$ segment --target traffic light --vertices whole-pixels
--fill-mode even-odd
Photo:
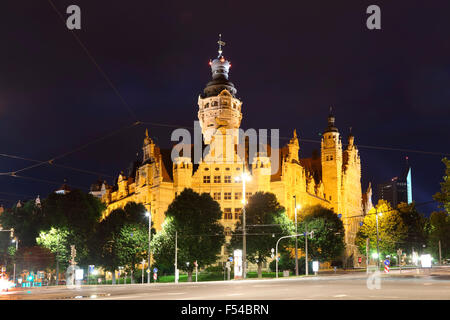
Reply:
[[[360,257],[358,257],[358,263],[361,263],[362,262],[362,258]]]

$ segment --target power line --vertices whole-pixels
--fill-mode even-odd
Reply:
[[[70,154],[74,153],[83,149],[89,146],[119,133],[126,130],[134,127],[142,123],[138,121],[130,125],[125,126],[119,129],[109,133],[104,136],[92,140],[74,149],[54,157],[48,160],[44,161],[40,161],[33,165],[17,170],[9,172],[4,173],[0,173],[0,175],[13,175],[20,172],[24,171],[47,164],[54,164],[54,160],[60,159]],[[85,170],[83,169],[77,169],[80,170]]]
[[[137,116],[122,96],[118,90],[110,79],[100,66],[84,44],[83,43],[74,30],[70,30],[71,33],[92,62],[100,73],[104,78],[108,84],[113,90],[130,114],[134,120],[137,120]],[[63,16],[59,11],[54,4],[52,0],[47,0],[57,14],[66,27],[66,22]]]
[[[60,185],[61,185],[61,182],[52,181],[48,180],[31,177],[15,175],[16,174],[7,176],[5,177],[10,177],[22,179],[35,181],[38,182],[43,182],[51,184]],[[84,189],[88,187],[83,186],[79,186],[71,184],[65,183],[69,186],[71,186],[77,188]]]
[[[67,169],[81,172],[100,176],[104,176],[113,178],[112,176],[102,173],[100,173],[84,169],[77,168],[69,166],[54,163],[52,160],[48,161],[43,161],[27,158],[21,157],[19,156],[0,153],[0,156],[5,157],[22,160],[40,163],[41,164],[49,164],[49,165]],[[6,173],[0,173],[0,175],[9,175],[14,172],[8,172]]]

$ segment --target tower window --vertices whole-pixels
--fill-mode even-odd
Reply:
[[[212,102],[212,106],[218,106],[218,102],[217,101],[213,101],[215,102]]]
[[[210,176],[203,176],[203,183],[210,183]]]
[[[231,200],[231,192],[225,192],[224,195],[224,200]]]
[[[240,192],[236,192],[235,195],[235,200],[239,200],[242,199],[242,193]]]
[[[333,156],[330,156],[330,161],[333,160]]]
[[[224,176],[224,183],[231,183],[231,176]]]
[[[214,193],[213,195],[213,199],[216,200],[221,200],[221,194],[219,191],[218,193]]]
[[[329,161],[329,156],[326,156],[326,161]]]
[[[231,230],[228,226],[226,229],[225,227],[225,236],[231,236]]]
[[[214,176],[214,183],[221,183],[221,176]]]
[[[204,108],[208,108],[209,107],[209,103],[206,103]]]

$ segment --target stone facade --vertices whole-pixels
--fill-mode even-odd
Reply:
[[[323,133],[321,147],[321,155],[308,158],[299,158],[299,142],[295,129],[292,138],[287,145],[277,150],[269,150],[265,153],[257,153],[253,162],[241,158],[236,150],[238,141],[238,130],[242,117],[242,101],[235,97],[237,90],[228,79],[228,73],[231,65],[219,52],[219,57],[210,62],[213,80],[209,82],[198,100],[198,117],[201,126],[204,144],[212,146],[210,151],[199,164],[194,164],[191,157],[180,156],[170,160],[170,150],[161,150],[145,131],[142,160],[134,163],[127,175],[121,173],[114,185],[110,186],[106,182],[95,184],[91,192],[101,198],[107,205],[104,216],[116,208],[120,208],[130,201],[141,203],[152,213],[152,219],[157,230],[161,229],[168,206],[184,188],[191,188],[199,193],[207,192],[219,202],[223,212],[222,222],[227,233],[233,229],[240,216],[243,204],[242,183],[234,180],[245,171],[252,177],[246,184],[246,198],[258,191],[273,192],[290,217],[294,219],[294,201],[303,207],[319,204],[341,215],[346,231],[347,256],[355,263],[357,256],[354,240],[363,212],[363,196],[361,188],[361,164],[359,154],[352,135],[348,136],[348,144],[344,151],[339,132],[335,125],[335,119],[331,112],[328,118],[328,126]],[[271,162],[269,157],[274,151],[280,163],[275,173],[271,173]],[[217,146],[223,146],[224,153],[217,152]],[[225,159],[225,152],[230,152],[231,156]],[[370,202],[365,193],[365,201]],[[297,214],[301,215],[301,208]]]

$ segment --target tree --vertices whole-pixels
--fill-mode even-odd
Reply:
[[[60,267],[64,268],[64,269],[68,267],[71,258],[70,251],[70,239],[74,237],[67,228],[52,228],[47,231],[41,231],[38,238],[36,238],[36,241],[39,246],[49,249],[55,257],[56,265],[56,281],[58,284],[59,277],[59,273]]]
[[[130,202],[122,209],[113,210],[98,226],[95,236],[90,240],[91,246],[92,258],[106,270],[112,272],[113,276],[113,283],[115,283],[115,270],[121,265],[126,265],[127,269],[131,271],[132,277],[135,270],[136,264],[140,261],[142,257],[147,257],[148,253],[148,223],[145,216],[146,209],[143,205]]]
[[[118,256],[120,263],[126,267],[126,271],[129,271],[131,276],[131,282],[134,283],[134,274],[136,269],[136,265],[140,263],[143,259],[147,259],[148,255],[148,226],[142,223],[130,223],[124,225],[120,230],[117,238]]]
[[[434,200],[440,202],[440,207],[444,209],[447,213],[447,214],[450,213],[450,164],[450,160],[446,158],[442,159],[442,161],[445,165],[445,174],[443,177],[443,182],[440,183],[441,187],[441,191],[437,193],[433,196]]]
[[[0,224],[5,229],[14,229],[14,236],[19,239],[20,246],[29,247],[36,245],[36,239],[43,225],[43,216],[41,207],[37,206],[36,205],[34,200],[30,200],[18,207],[16,206],[10,209],[5,210],[0,216]]]
[[[16,254],[16,263],[20,264],[23,269],[30,271],[37,271],[44,270],[51,266],[54,261],[54,256],[49,249],[38,246],[33,246],[31,247],[23,247],[19,248]]]
[[[100,200],[92,195],[79,190],[72,190],[71,192],[64,194],[51,193],[47,198],[42,201],[42,226],[39,230],[48,233],[53,227],[57,230],[65,230],[68,232],[67,237],[68,246],[75,245],[77,252],[76,261],[80,264],[87,264],[90,262],[89,245],[102,214],[104,207]]]
[[[317,260],[323,262],[328,261],[332,261],[342,256],[345,248],[345,240],[344,242],[345,232],[344,227],[341,219],[331,210],[319,205],[305,207],[301,213],[299,226],[298,228],[299,232],[313,231],[313,237],[308,240],[308,256],[313,260]],[[304,249],[305,245],[305,236],[299,238],[299,247]]]
[[[398,210],[392,208],[388,202],[384,200],[379,200],[378,204],[368,212],[368,213],[364,218],[363,223],[358,232],[355,240],[360,252],[366,253],[366,238],[370,238],[370,248],[372,248],[372,252],[377,247],[376,234],[376,212],[378,212],[379,246],[380,254],[387,255],[396,253],[396,250],[400,248],[404,248],[405,240],[407,236],[408,229],[404,222],[400,213]]]
[[[442,212],[433,212],[430,217],[430,228],[428,241],[428,245],[431,250],[434,257],[439,257],[439,240],[441,243],[441,251],[442,259],[450,259],[450,216],[446,212],[440,211]]]
[[[284,208],[278,202],[276,197],[273,193],[263,192],[256,192],[249,200],[246,206],[246,224],[247,232],[246,245],[247,259],[251,262],[257,264],[258,270],[258,277],[262,278],[262,265],[272,254],[271,249],[275,248],[277,240],[282,236],[291,235],[295,229],[293,223],[286,214]],[[242,216],[236,227],[231,237],[230,247],[234,249],[238,248],[242,248]],[[280,253],[292,242],[287,239],[280,248]]]
[[[403,202],[398,205],[397,209],[399,212],[405,226],[406,226],[407,230],[405,238],[403,240],[403,244],[399,244],[402,248],[409,252],[415,248],[416,250],[423,247],[426,243],[427,239],[426,229],[427,219],[421,214],[417,210],[414,202],[409,204]]]
[[[174,200],[169,206],[166,212],[166,220],[161,231],[152,239],[152,250],[155,259],[158,264],[167,265],[174,261],[175,239],[175,232],[177,232],[178,238],[178,259],[177,268],[188,272],[188,281],[192,281],[192,275],[194,268],[194,262],[197,261],[199,267],[209,265],[215,262],[225,241],[224,230],[223,226],[219,222],[222,216],[222,212],[218,203],[212,199],[210,195],[205,193],[199,194],[190,189],[184,189]]]

